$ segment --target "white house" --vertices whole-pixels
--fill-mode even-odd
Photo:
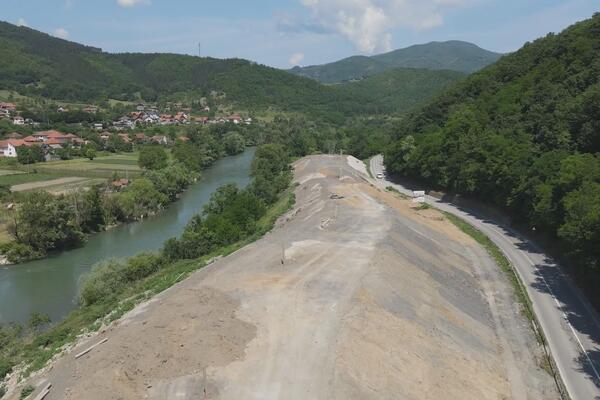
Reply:
[[[13,119],[13,124],[16,125],[24,125],[25,123],[25,121],[23,117],[19,116],[15,116]]]
[[[22,140],[5,140],[0,142],[0,153],[3,157],[16,158],[17,156],[17,148],[23,146],[28,146],[32,145]]]

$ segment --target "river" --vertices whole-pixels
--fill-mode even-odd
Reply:
[[[131,256],[143,251],[152,251],[160,249],[165,240],[180,235],[188,221],[206,204],[213,192],[219,187],[228,183],[234,183],[241,187],[246,186],[250,180],[250,168],[255,149],[248,149],[242,154],[221,159],[202,173],[202,179],[183,193],[180,199],[159,215],[142,221],[119,226],[109,231],[91,235],[84,247],[52,255],[48,258],[0,269],[0,324],[12,322],[25,323],[33,311],[47,314],[54,323],[60,321],[72,310],[77,307],[77,296],[82,275],[88,272],[96,262],[108,259]]]

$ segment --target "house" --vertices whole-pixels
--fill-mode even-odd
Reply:
[[[253,121],[252,118],[246,118],[244,122],[245,122],[246,125],[251,125]]]
[[[61,106],[59,108],[58,106],[57,112],[60,113],[68,112],[69,111],[68,108]]]
[[[239,115],[235,114],[228,117],[227,118],[228,121],[235,124],[239,124],[242,120],[242,119]]]
[[[73,137],[77,137],[74,135],[66,134],[56,130],[51,130],[47,131],[36,132],[33,136],[40,141],[46,142],[50,139],[64,143],[70,141]]]
[[[132,142],[128,134],[121,133],[117,134],[117,135],[122,141],[126,143],[130,143]]]
[[[98,112],[98,107],[92,106],[87,106],[81,110],[84,112],[94,114]]]
[[[138,105],[137,103],[136,109],[137,111],[142,112],[145,110],[145,104],[141,103],[139,103]]]
[[[159,116],[159,120],[161,125],[166,125],[173,124],[175,121],[173,115],[163,114]]]
[[[24,138],[23,137],[23,141],[27,142],[28,143],[34,144],[37,143],[39,143],[43,140],[36,138],[38,137],[32,136],[31,135]]]
[[[122,179],[117,179],[112,182],[111,184],[113,188],[114,189],[118,191],[122,189],[123,188],[128,186],[130,182],[129,179],[121,178]]]
[[[0,102],[0,110],[5,110],[9,112],[13,112],[16,111],[16,105],[12,103],[10,103]]]
[[[152,137],[151,136],[151,141],[157,144],[166,145],[170,142],[169,141],[167,137],[163,135],[157,135]]]
[[[0,109],[0,118],[9,118],[10,116],[10,111],[7,109]]]
[[[104,141],[106,141],[111,137],[111,133],[109,132],[104,132],[100,134],[100,139]]]
[[[196,119],[195,117],[195,122],[202,124],[204,124],[208,123],[209,119],[209,117],[197,117]]]
[[[97,131],[101,131],[104,128],[102,123],[94,123],[93,125],[93,129]]]
[[[148,137],[143,133],[138,133],[136,134],[135,135],[135,142],[138,144],[142,144],[147,142],[148,141]]]
[[[12,121],[14,125],[24,125],[25,123],[25,121],[23,117],[19,116],[15,116]]]
[[[17,149],[22,146],[32,146],[35,144],[22,140],[16,139],[18,140],[6,140],[0,141],[0,155],[4,157],[8,157],[13,158],[17,157]]]
[[[179,112],[174,116],[174,120],[178,123],[185,123],[187,122],[189,118],[187,114],[183,112]]]

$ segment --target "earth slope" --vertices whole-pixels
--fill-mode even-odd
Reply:
[[[39,387],[52,382],[52,389],[46,399],[272,399],[557,399],[551,377],[538,366],[539,350],[526,321],[519,313],[507,281],[483,249],[433,210],[419,210],[407,201],[371,186],[362,162],[349,157],[315,156],[299,160],[295,165],[297,203],[295,209],[280,219],[273,233],[200,271],[145,304],[139,306],[108,330],[87,340],[54,364],[53,368],[29,380]],[[77,360],[74,355],[105,338],[109,340]]]

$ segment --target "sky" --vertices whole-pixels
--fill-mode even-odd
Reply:
[[[0,0],[0,20],[36,29],[58,37],[101,48],[110,52],[170,52],[224,58],[243,58],[279,68],[326,63],[357,54],[371,55],[429,41],[460,40],[469,41],[489,50],[500,52],[515,51],[525,43],[552,32],[558,32],[575,22],[588,18],[600,10],[600,0],[210,0]]]

